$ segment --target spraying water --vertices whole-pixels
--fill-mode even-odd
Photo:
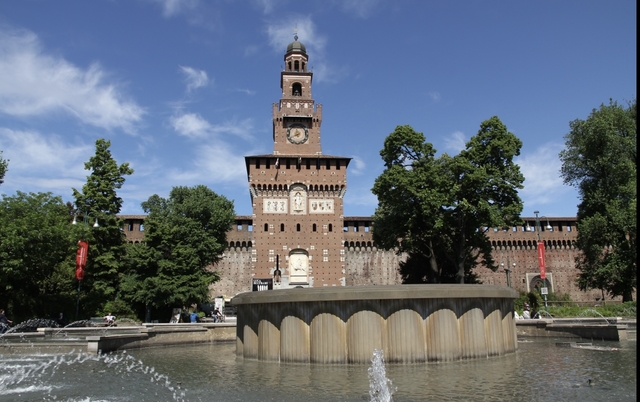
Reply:
[[[370,368],[368,370],[368,374],[370,382],[369,393],[371,402],[391,402],[393,393],[395,392],[396,388],[392,386],[392,381],[386,377],[386,369],[384,363],[383,350],[374,350]]]
[[[606,323],[607,325],[611,324],[607,318],[606,318],[596,310],[594,309],[586,309],[578,316],[581,317],[587,317],[598,316],[603,319]]]
[[[2,356],[3,363],[0,367],[0,401],[9,400],[108,400],[122,393],[126,388],[120,384],[145,383],[150,384],[141,396],[131,387],[127,396],[132,399],[118,397],[117,400],[149,400],[144,398],[149,397],[153,400],[171,400],[184,402],[187,398],[179,383],[174,386],[166,375],[156,372],[154,368],[146,365],[141,361],[126,353],[92,355],[84,353],[71,352],[66,354],[15,356],[10,354]],[[83,389],[83,399],[79,399],[78,389]]]

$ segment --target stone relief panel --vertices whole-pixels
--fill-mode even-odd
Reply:
[[[288,199],[267,198],[263,200],[263,213],[273,213],[286,214],[288,210]]]
[[[303,215],[307,213],[306,209],[307,201],[307,191],[305,186],[301,184],[295,184],[290,187],[291,215]]]
[[[312,214],[333,213],[334,211],[334,200],[314,199],[310,199],[309,202],[310,208],[309,212]]]
[[[288,260],[288,268],[290,279],[290,283],[308,283],[309,258],[308,254],[305,250],[297,249],[291,251]]]

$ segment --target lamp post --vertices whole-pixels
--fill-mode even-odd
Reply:
[[[88,253],[88,242],[82,239],[78,241],[78,248],[76,258],[76,267],[75,276],[78,281],[77,297],[76,308],[76,313],[75,317],[76,321],[78,320],[79,310],[79,305],[81,288],[81,284],[84,277],[85,270]],[[89,220],[89,215],[85,213],[82,214],[83,222],[84,226],[88,226]],[[79,215],[76,213],[73,218],[72,225],[77,225],[78,223],[77,216]],[[96,217],[93,228],[99,227],[98,220]]]
[[[546,277],[545,254],[544,243],[541,239],[540,234],[541,230],[540,219],[538,210],[534,211],[535,217],[535,221],[537,236],[538,240],[537,245],[538,258],[540,270],[540,276],[543,282],[543,285],[540,290],[544,298],[545,306],[545,310],[549,311],[548,310],[548,304],[547,299],[548,289],[546,285]],[[546,229],[551,230],[552,229],[547,218],[547,224]],[[546,218],[544,216],[541,218]]]
[[[507,286],[511,288],[510,274],[512,270],[510,267],[509,262],[508,260],[506,268],[504,263],[500,263],[503,268],[506,275]],[[515,269],[516,263],[515,263],[512,264],[514,270]]]
[[[281,272],[279,268],[279,255],[276,255],[276,267],[273,274],[274,278],[274,287],[276,284],[280,285],[281,281]]]

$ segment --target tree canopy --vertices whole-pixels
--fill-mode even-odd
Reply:
[[[566,148],[559,155],[562,162],[561,173],[565,183],[578,188],[581,201],[578,206],[577,223],[577,248],[582,252],[576,259],[576,266],[581,272],[578,281],[579,288],[585,290],[594,288],[606,291],[613,296],[623,296],[623,301],[631,301],[637,280],[636,243],[637,195],[637,125],[636,100],[626,108],[614,101],[593,110],[586,120],[576,119],[570,123],[570,131],[565,137]]]
[[[117,195],[117,190],[121,188],[125,181],[125,176],[134,174],[128,163],[118,164],[111,154],[109,149],[111,142],[103,139],[97,139],[96,144],[96,153],[85,164],[85,169],[91,171],[81,192],[73,188],[73,195],[75,200],[76,214],[89,225],[83,225],[81,237],[88,241],[89,245],[86,273],[83,282],[83,286],[86,291],[82,301],[85,312],[90,314],[101,313],[103,307],[108,301],[112,301],[116,298],[122,257],[124,256],[126,239],[122,230],[123,220],[115,216],[120,212],[123,200]],[[96,219],[100,227],[90,227]]]
[[[61,198],[50,193],[28,193],[18,192],[13,196],[3,195],[0,204],[0,293],[6,306],[12,313],[16,321],[37,317],[55,317],[60,312],[71,313],[75,305],[75,298],[73,272],[73,262],[77,240],[71,223],[69,206],[64,204]],[[60,311],[50,310],[55,308]]]
[[[209,267],[221,259],[226,245],[226,234],[236,218],[233,203],[223,196],[217,194],[205,186],[200,185],[193,187],[173,187],[168,200],[153,194],[142,206],[148,215],[145,221],[145,240],[144,244],[130,245],[128,249],[127,262],[128,269],[122,283],[123,297],[140,306],[151,306],[161,310],[209,301],[209,286],[220,278]]]
[[[2,151],[0,151],[0,183],[1,185],[4,181],[4,177],[8,168],[8,160],[3,159],[2,156]]]
[[[431,143],[427,143],[425,136],[409,126],[399,126],[386,138],[380,154],[385,164],[385,171],[376,179],[372,191],[378,198],[379,205],[374,215],[373,226],[374,241],[381,247],[408,253],[408,260],[400,265],[404,283],[474,282],[473,268],[479,263],[496,270],[496,266],[491,255],[491,246],[485,232],[488,228],[512,226],[518,222],[523,203],[517,194],[525,179],[512,159],[519,154],[522,143],[514,134],[510,133],[497,116],[482,122],[478,132],[458,155],[452,157],[446,154],[435,158],[436,151]]]

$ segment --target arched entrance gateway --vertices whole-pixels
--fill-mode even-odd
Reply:
[[[302,249],[293,249],[288,256],[288,267],[287,271],[290,277],[289,282],[292,285],[309,285],[308,276],[310,266],[309,261],[309,256],[307,251]]]

